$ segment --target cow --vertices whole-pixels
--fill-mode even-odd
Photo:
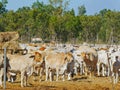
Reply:
[[[10,64],[6,66],[9,66],[7,70],[8,80],[10,79],[9,76],[10,78],[9,74],[10,72],[15,73],[19,73],[17,72],[21,73],[21,87],[27,86],[27,84],[28,76],[32,75],[34,68],[33,68],[36,63],[35,59],[34,61],[34,56],[31,56],[31,54],[21,55],[15,55],[7,54],[6,60],[8,61],[6,62]]]
[[[120,51],[116,51],[116,52],[111,53],[109,57],[110,58],[109,63],[110,61],[110,68],[114,82],[115,85],[118,81],[118,75],[120,67]]]
[[[68,74],[68,80],[72,79],[71,78],[70,75],[72,74],[74,66],[74,62],[73,57],[71,53],[67,53],[59,52],[61,53],[51,52],[53,53],[48,53],[45,57],[45,62],[46,76],[46,82],[48,79],[48,74],[51,82],[53,80],[52,75],[53,75],[52,72],[53,74],[52,70],[54,69],[56,72],[56,81],[58,81],[59,75],[60,73],[63,74],[63,78],[62,76],[64,82],[65,78],[64,80],[65,72],[66,70]]]
[[[34,73],[34,80],[36,80],[35,74],[36,75],[40,74],[40,81],[41,81],[42,75],[42,71],[45,70],[45,64],[44,66],[45,63],[43,59],[44,57],[42,56],[46,54],[44,53],[34,52],[32,55],[30,54],[33,58],[35,63],[33,68],[34,70],[33,75]],[[8,80],[9,82],[13,82],[14,81],[12,77],[16,76],[16,74],[12,72],[9,72],[8,75]],[[28,55],[29,55],[29,54],[28,53]],[[40,70],[40,73],[39,72]]]
[[[78,75],[78,68],[80,72],[79,72],[81,75],[84,74],[84,70],[85,66],[84,68],[85,64],[84,61],[81,55],[81,52],[78,50],[73,50],[72,53],[75,61],[76,61],[74,69],[76,70],[74,71],[76,75],[77,73]]]
[[[108,77],[110,74],[110,66],[108,58],[109,58],[108,53],[104,50],[99,50],[98,52],[97,50],[98,56],[97,69],[97,73],[99,77],[100,75],[100,66],[102,66],[102,76],[105,76],[106,73]],[[106,71],[106,72],[105,73],[105,71]]]
[[[113,71],[112,75],[113,77],[114,83],[115,85],[118,81],[119,74],[120,64],[120,56],[116,56],[115,58],[116,60],[113,65]]]
[[[4,69],[6,69],[6,72],[10,67],[8,59],[6,61],[6,66],[8,67],[4,68],[4,55],[2,54],[0,54],[0,86],[2,87],[3,86],[2,83],[2,78],[4,73]]]
[[[120,56],[120,51],[117,51],[110,53],[108,51],[109,55],[110,60],[109,60],[111,72],[113,72],[113,65],[116,61],[116,56]]]
[[[34,69],[37,75],[40,75],[40,80],[39,81],[43,80],[42,79],[42,73],[45,69],[45,62],[44,58],[46,54],[46,52],[37,52],[36,50],[34,59],[36,62],[36,66],[35,64]],[[34,77],[34,80],[36,80],[36,77]]]
[[[81,55],[84,61],[86,66],[84,67],[86,67],[85,69],[85,73],[86,77],[88,72],[90,77],[91,77],[91,74],[93,70],[95,75],[97,67],[98,56],[97,51],[95,49],[88,46],[80,46],[79,49],[81,51]]]

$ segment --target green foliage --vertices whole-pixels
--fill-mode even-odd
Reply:
[[[3,13],[7,12],[6,5],[8,3],[7,0],[3,0],[1,1],[0,2],[0,14],[4,14]]]
[[[120,43],[120,17],[120,12],[116,11],[112,11],[110,10],[104,9],[99,12],[99,14],[93,15],[85,15],[86,11],[85,6],[83,5],[79,7],[78,11],[78,16],[75,15],[75,13],[74,9],[68,10],[67,11],[67,7],[69,4],[69,0],[49,0],[49,4],[44,4],[43,2],[39,2],[39,0],[35,1],[31,7],[24,7],[20,8],[16,11],[7,11],[6,13],[6,6],[7,2],[3,1],[5,2],[0,2],[0,17],[3,17],[1,18],[0,19],[0,32],[11,31],[18,31],[20,35],[20,41],[26,42],[30,42],[32,37],[39,37],[43,39],[44,40],[55,40],[64,43],[68,43],[66,42],[73,43],[83,42],[94,43],[105,43],[114,44]]]
[[[78,8],[78,15],[84,15],[86,13],[86,9],[84,5],[80,6]]]

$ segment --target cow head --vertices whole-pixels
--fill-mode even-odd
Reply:
[[[36,62],[40,62],[43,61],[43,58],[41,53],[37,52],[35,52],[35,56],[34,59]]]
[[[8,71],[11,67],[9,61],[9,59],[6,55],[6,68]],[[3,69],[4,63],[4,56],[3,56],[1,65],[0,66],[2,65],[1,69],[2,67]]]
[[[82,52],[81,55],[82,56],[84,60],[89,60],[93,61],[94,59],[94,55],[92,53],[88,53]]]
[[[73,56],[71,52],[69,52],[65,54],[65,61],[69,62],[73,61]]]
[[[84,52],[82,52],[81,55],[83,59],[84,59],[88,58],[86,57],[86,53]]]

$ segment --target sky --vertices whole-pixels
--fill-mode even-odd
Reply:
[[[99,13],[100,10],[107,9],[113,10],[120,11],[120,0],[70,0],[69,7],[67,8],[72,9],[73,8],[74,9],[76,14],[78,13],[78,6],[84,5],[86,9],[87,12],[85,13],[88,15],[93,15],[97,13]],[[16,11],[17,9],[22,7],[25,6],[32,6],[33,2],[38,1],[36,0],[8,0],[7,8],[8,10],[12,10]],[[44,2],[44,4],[48,4],[48,0],[39,0],[40,2]]]

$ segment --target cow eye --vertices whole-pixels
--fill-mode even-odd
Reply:
[[[82,56],[78,54],[77,56]]]

